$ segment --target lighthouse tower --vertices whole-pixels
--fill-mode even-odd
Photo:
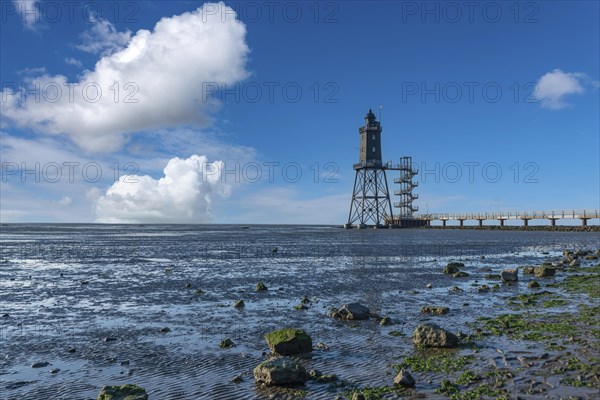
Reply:
[[[355,227],[360,229],[370,227],[383,227],[394,222],[386,174],[386,169],[391,166],[382,164],[381,145],[381,138],[382,128],[373,111],[369,110],[365,117],[365,125],[359,128],[360,140],[360,146],[359,163],[354,164],[355,176],[354,187],[348,221],[345,227],[350,228]]]

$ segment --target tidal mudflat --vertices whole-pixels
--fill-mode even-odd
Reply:
[[[442,230],[347,231],[333,227],[301,226],[198,226],[44,225],[2,225],[0,236],[0,288],[1,399],[96,399],[104,385],[136,385],[144,389],[150,399],[385,398],[596,398],[600,389],[600,237],[594,232],[557,232]],[[295,368],[299,383],[284,387],[268,384],[270,366]],[[290,332],[272,334],[284,327],[300,332],[298,341],[281,342]],[[270,360],[271,352],[281,352],[284,359]],[[446,333],[429,331],[433,323]],[[271,361],[263,370],[256,372],[257,365]]]

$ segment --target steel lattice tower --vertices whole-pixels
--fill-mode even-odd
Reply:
[[[351,229],[354,224],[357,228],[380,227],[391,224],[393,220],[392,204],[390,198],[386,174],[386,169],[393,169],[389,163],[384,165],[381,158],[381,137],[382,127],[373,113],[370,109],[365,118],[365,126],[359,128],[360,140],[360,162],[352,167],[356,172],[353,192],[348,221],[345,227]]]

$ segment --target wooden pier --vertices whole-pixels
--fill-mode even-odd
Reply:
[[[523,226],[528,226],[530,220],[538,220],[542,219],[550,221],[550,226],[556,226],[556,221],[560,219],[579,219],[582,226],[587,226],[588,220],[600,218],[600,211],[597,209],[586,209],[582,210],[541,211],[518,212],[520,211],[505,212],[481,213],[452,213],[430,214],[423,214],[415,215],[415,219],[426,221],[428,226],[434,221],[442,221],[442,226],[447,227],[448,221],[458,221],[460,226],[464,226],[464,221],[470,220],[477,221],[479,226],[483,226],[484,221],[493,220],[499,221],[500,226],[504,226],[505,221],[510,220],[523,220]]]

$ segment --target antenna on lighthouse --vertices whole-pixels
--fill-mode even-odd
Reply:
[[[379,108],[379,120],[381,124],[382,118],[381,120],[382,110],[382,106],[380,103]]]

